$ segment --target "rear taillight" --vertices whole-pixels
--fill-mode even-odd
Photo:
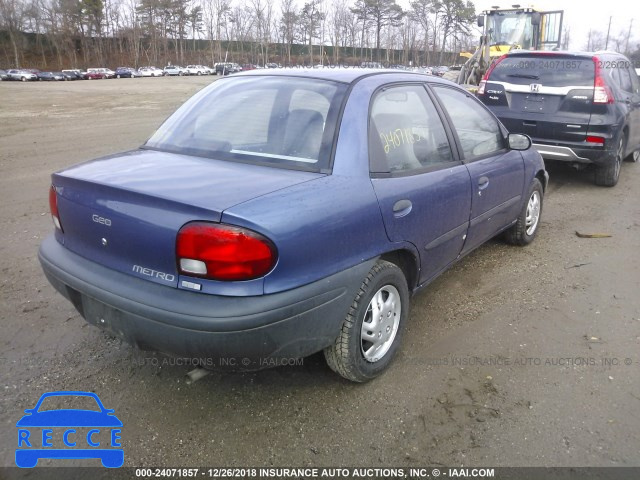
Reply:
[[[224,281],[240,281],[249,280],[261,277],[268,273],[275,265],[277,258],[277,251],[272,242],[262,235],[247,229],[226,225],[203,222],[192,222],[182,227],[178,233],[176,249],[179,273],[186,275]]]
[[[57,201],[57,195],[55,187],[51,186],[49,193],[49,202],[50,210],[53,222],[56,228],[62,232],[63,231],[59,216]]]
[[[586,138],[586,142],[591,143],[599,144],[600,145],[604,145],[605,141],[605,139],[604,137],[588,135]]]
[[[479,83],[478,92],[477,90],[477,95],[484,95],[485,91],[486,84],[491,74],[498,64],[504,60],[508,56],[505,54],[500,57],[491,64]]]
[[[594,91],[593,104],[611,104],[615,102],[615,100],[612,91],[606,83],[602,75],[600,67],[600,60],[594,56],[593,59],[595,66],[595,72]]]

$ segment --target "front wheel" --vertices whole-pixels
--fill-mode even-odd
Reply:
[[[543,203],[543,187],[539,180],[535,178],[530,187],[528,194],[528,199],[517,219],[515,224],[505,232],[505,237],[507,242],[514,245],[524,246],[532,242],[535,237],[539,227]]]
[[[356,296],[343,323],[340,334],[333,344],[324,350],[325,359],[331,369],[346,379],[356,382],[364,382],[379,376],[390,364],[399,346],[409,309],[409,296],[407,282],[402,270],[393,263],[380,260],[373,267],[363,282]]]

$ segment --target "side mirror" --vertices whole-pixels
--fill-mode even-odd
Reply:
[[[528,135],[511,133],[508,136],[508,140],[509,148],[512,150],[524,151],[529,149],[533,143]]]
[[[480,27],[484,27],[484,15],[481,15],[477,16],[477,26]]]

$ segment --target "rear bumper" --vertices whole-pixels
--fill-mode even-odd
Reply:
[[[51,284],[76,307],[85,320],[144,350],[153,350],[184,358],[197,359],[205,366],[231,365],[241,369],[252,370],[280,364],[290,359],[308,356],[330,345],[338,335],[343,321],[363,280],[375,262],[370,260],[321,280],[292,290],[275,294],[247,297],[226,297],[186,291],[145,281],[98,265],[68,250],[50,236],[40,245],[39,258],[44,272]]]
[[[534,140],[533,146],[545,160],[563,161],[572,163],[591,164],[599,166],[605,166],[615,161],[615,150],[612,148],[597,149],[591,148],[581,148],[571,145],[547,144]]]

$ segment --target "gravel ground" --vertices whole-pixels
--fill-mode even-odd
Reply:
[[[538,239],[526,248],[514,248],[495,240],[475,251],[414,298],[407,334],[398,357],[385,375],[365,385],[350,384],[329,371],[319,354],[304,360],[303,364],[248,374],[216,372],[191,385],[185,383],[187,368],[150,353],[137,351],[88,325],[45,280],[35,255],[41,240],[53,230],[46,202],[51,172],[92,157],[138,147],[177,106],[216,77],[172,78],[25,84],[14,82],[0,83],[0,183],[3,194],[0,206],[1,329],[0,372],[0,466],[13,466],[17,435],[15,421],[47,390],[94,390],[125,424],[122,432],[126,466],[548,466],[640,466],[640,255],[640,164],[624,164],[619,185],[612,189],[594,187],[591,173],[554,166]],[[611,234],[611,238],[579,239],[575,232]]]

